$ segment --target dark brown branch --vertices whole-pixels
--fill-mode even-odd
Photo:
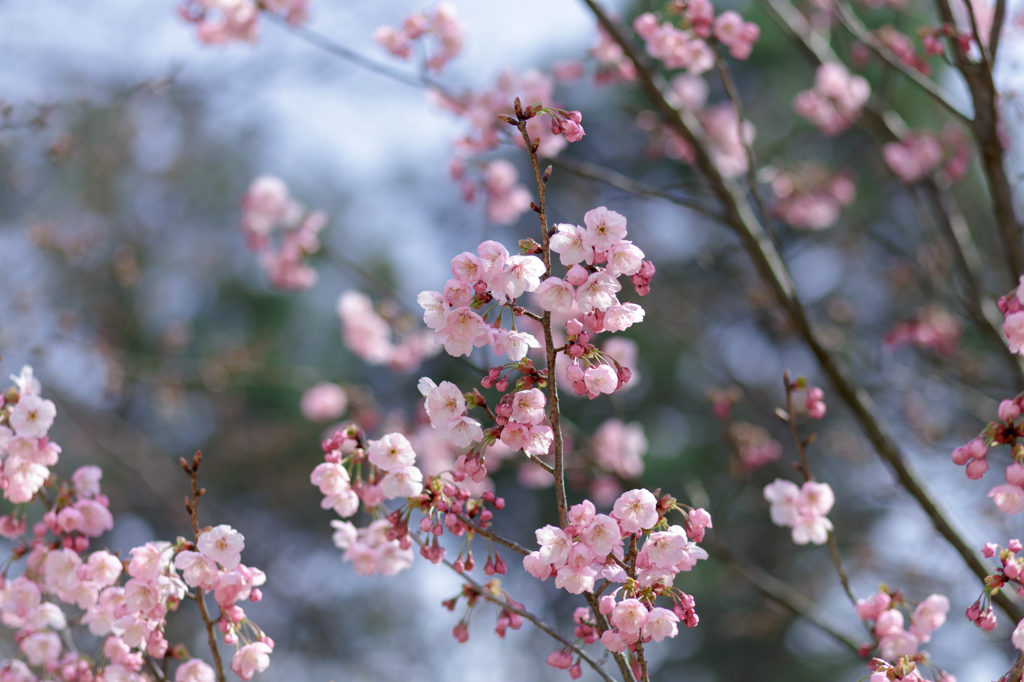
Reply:
[[[1015,214],[1012,190],[1004,163],[1004,150],[999,133],[998,94],[996,90],[990,63],[984,58],[982,63],[974,62],[958,48],[955,38],[948,38],[955,64],[965,80],[971,95],[975,115],[970,126],[980,153],[983,168],[993,203],[995,220],[1003,245],[1012,281],[1015,285],[1024,271],[1024,232]],[[935,0],[938,12],[943,21],[955,27],[956,21],[948,0]]]
[[[560,527],[564,528],[568,526],[568,509],[565,486],[564,473],[563,440],[559,425],[560,409],[556,375],[556,355],[550,311],[545,311],[542,321],[545,342],[549,412],[554,444],[554,468],[553,472]],[[542,254],[546,278],[552,276],[550,238],[546,213],[546,178],[540,167],[535,142],[529,138],[526,119],[521,118],[518,122],[518,128],[526,145],[534,172],[538,195],[536,210],[540,224],[542,239]]]

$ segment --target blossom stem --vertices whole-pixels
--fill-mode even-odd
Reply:
[[[194,534],[194,540],[198,543],[200,532],[198,520],[198,506],[199,498],[206,492],[204,488],[198,488],[198,470],[201,459],[201,452],[197,451],[190,466],[183,457],[181,461],[182,466],[190,476],[192,492],[191,498],[186,500],[186,509],[190,516]],[[226,677],[218,647],[214,626],[214,622],[211,618],[205,602],[204,589],[197,587],[195,599],[207,632],[208,641],[217,674],[217,682],[226,682]]]
[[[806,452],[807,441],[803,440],[800,436],[796,426],[792,396],[794,388],[787,370],[784,374],[784,380],[786,395],[786,412],[788,425],[797,447],[801,464],[801,471],[806,482],[811,482],[813,478],[810,472],[808,458]],[[834,530],[829,530],[828,541],[831,558],[836,570],[843,588],[852,604],[856,607],[857,599],[850,585],[848,575],[842,563]]]
[[[553,432],[555,493],[561,527],[568,526],[568,511],[564,478],[563,441],[559,423],[560,412],[556,373],[556,353],[552,332],[551,311],[545,311],[541,323],[543,327],[546,356],[548,401],[551,426]],[[538,193],[536,210],[540,224],[542,239],[542,255],[545,268],[544,280],[551,276],[551,257],[550,240],[546,212],[546,177],[550,176],[550,172],[541,173],[536,146],[529,136],[526,119],[521,118],[517,125],[526,145],[534,172]]]

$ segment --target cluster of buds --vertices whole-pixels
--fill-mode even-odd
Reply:
[[[965,55],[969,52],[973,36],[959,31],[951,24],[945,23],[937,27],[925,26],[918,28],[918,34],[921,39],[925,53],[931,56],[941,56],[945,54],[945,49],[942,38],[951,38],[956,41],[958,49]]]
[[[797,229],[820,230],[830,227],[838,220],[841,210],[852,203],[856,194],[855,184],[849,175],[841,173],[833,174],[816,164],[806,164],[793,170],[780,172],[772,178],[771,187],[773,194],[772,212],[783,221]]]
[[[884,45],[905,65],[918,71],[925,76],[931,75],[931,68],[929,64],[918,52],[912,38],[890,25],[885,25],[875,31],[875,36]]]
[[[1024,510],[1024,443],[1020,442],[1024,420],[1019,420],[1024,409],[1024,393],[1013,398],[1001,401],[998,410],[998,419],[988,423],[980,435],[953,451],[952,460],[959,465],[965,465],[968,478],[975,480],[982,478],[988,469],[987,455],[989,447],[1004,444],[1010,446],[1013,461],[1005,470],[1005,484],[995,486],[986,495],[992,499],[998,509],[1007,514],[1014,515]]]
[[[1009,348],[1012,353],[1024,354],[1024,303],[1024,275],[1014,290],[998,299],[997,305],[1004,318],[1003,331],[1008,341]]]
[[[523,605],[515,600],[500,587],[500,582],[496,579],[489,581],[482,587],[490,595],[500,601],[500,607],[494,632],[500,637],[504,639],[507,629],[519,630],[523,623],[523,618],[520,612],[524,609]],[[469,638],[469,631],[468,626],[470,617],[475,607],[484,597],[475,585],[465,582],[460,593],[451,599],[445,600],[442,604],[448,611],[454,611],[460,600],[464,599],[466,603],[466,610],[463,616],[453,628],[452,635],[459,643],[465,643]]]
[[[373,39],[391,54],[402,59],[407,59],[411,56],[413,43],[420,40],[422,45],[428,36],[436,39],[437,47],[426,59],[426,68],[439,73],[447,63],[461,52],[464,44],[463,29],[458,19],[455,7],[447,2],[441,2],[430,15],[418,12],[407,17],[399,28],[388,26],[381,26],[373,33]]]
[[[959,344],[962,330],[959,321],[945,309],[937,305],[931,305],[917,311],[912,320],[898,323],[885,337],[884,341],[887,346],[898,346],[904,344],[910,344],[918,348],[927,349],[943,357],[952,356]]]
[[[644,40],[647,52],[653,58],[662,62],[667,69],[687,69],[691,74],[699,75],[713,68],[716,56],[707,41],[714,40],[726,47],[734,59],[745,60],[750,56],[754,44],[760,39],[760,28],[755,24],[744,21],[738,13],[730,10],[715,17],[713,5],[707,0],[687,0],[682,2],[674,2],[670,7],[670,15],[676,15],[681,28],[675,24],[676,19],[663,22],[658,15],[648,12],[640,15],[634,21],[633,26],[638,36]]]

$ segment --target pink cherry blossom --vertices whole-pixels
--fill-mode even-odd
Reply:
[[[21,398],[14,408],[9,417],[9,424],[17,435],[23,438],[41,438],[45,436],[52,425],[56,414],[56,409],[52,401],[42,399],[37,395],[26,395]]]
[[[580,535],[581,542],[591,549],[595,556],[602,559],[615,549],[623,546],[622,534],[618,522],[613,518],[604,514],[596,514]]]
[[[215,682],[215,672],[210,666],[200,659],[191,659],[178,666],[174,678],[175,682]]]
[[[662,641],[666,638],[672,638],[677,635],[679,618],[676,614],[666,608],[656,607],[651,609],[645,622],[642,627],[642,634],[644,638],[650,638],[658,642]]]
[[[234,655],[231,664],[231,669],[243,680],[250,680],[256,672],[262,672],[269,667],[269,659],[272,649],[264,642],[258,641],[241,647]]]
[[[593,263],[594,251],[589,240],[589,230],[579,226],[568,224],[557,224],[555,227],[557,231],[550,239],[550,250],[559,254],[562,265],[569,266],[585,262],[589,264]]]
[[[324,422],[335,420],[342,416],[347,408],[348,401],[344,389],[339,385],[329,382],[321,382],[306,391],[301,398],[301,410],[304,416],[311,421]]]
[[[375,441],[369,441],[368,456],[370,463],[385,471],[407,468],[415,463],[416,456],[408,439],[400,433],[392,433],[384,436],[380,439]]]
[[[652,493],[645,489],[636,489],[625,492],[617,499],[613,506],[612,517],[618,520],[624,532],[629,533],[638,533],[654,526],[659,518],[657,510],[657,500]]]
[[[584,375],[584,382],[588,391],[592,394],[610,394],[614,392],[618,384],[618,378],[616,372],[608,365],[600,365],[585,370]]]
[[[201,534],[197,541],[197,547],[200,553],[222,565],[224,569],[230,571],[239,565],[241,552],[245,545],[243,536],[228,525],[221,524]]]
[[[626,226],[627,222],[625,217],[602,206],[587,212],[584,217],[584,222],[587,228],[587,235],[590,247],[599,252],[607,251],[621,242],[624,238],[627,232]]]
[[[627,479],[637,479],[644,471],[643,457],[649,447],[642,424],[635,422],[627,424],[618,419],[608,419],[596,430],[591,441],[591,448],[598,464],[607,470]]]
[[[546,398],[543,392],[538,389],[534,388],[529,390],[519,391],[513,395],[512,404],[511,421],[528,424],[540,424],[546,417],[545,410]]]
[[[992,499],[998,509],[1004,513],[1011,515],[1015,515],[1024,510],[1024,489],[1017,485],[1006,484],[993,487],[986,496]]]
[[[537,541],[540,546],[540,559],[546,564],[553,565],[557,568],[563,565],[568,557],[572,544],[570,539],[562,529],[549,525],[535,531]]]
[[[612,624],[626,635],[639,633],[649,618],[649,609],[638,599],[630,598],[620,601],[613,609],[610,618]]]
[[[571,311],[575,298],[575,294],[572,285],[556,277],[550,277],[542,282],[535,291],[537,303],[544,310],[564,315]]]

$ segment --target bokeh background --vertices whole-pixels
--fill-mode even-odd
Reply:
[[[465,204],[446,170],[463,124],[430,104],[422,90],[361,69],[266,21],[258,45],[202,47],[170,2],[11,0],[0,5],[0,98],[13,108],[0,133],[0,374],[31,363],[59,410],[54,436],[63,446],[62,473],[86,462],[102,465],[117,524],[107,541],[114,550],[186,533],[185,484],[176,458],[203,449],[206,523],[229,522],[246,536],[246,562],[267,570],[266,599],[246,610],[278,643],[266,681],[566,679],[542,663],[553,644],[527,627],[499,641],[487,606],[474,615],[469,642],[460,646],[449,634],[458,618],[439,604],[460,590],[456,575],[420,560],[399,578],[359,577],[331,543],[329,519],[307,477],[320,458],[321,427],[302,418],[298,398],[318,380],[342,382],[366,413],[414,410],[418,376],[474,382],[468,368],[442,355],[411,375],[366,365],[343,347],[334,303],[349,288],[411,310],[417,292],[444,284],[451,256],[491,237],[510,244],[537,231],[532,213],[510,226],[489,225],[481,203]],[[879,460],[757,279],[739,245],[723,227],[669,202],[638,198],[557,169],[548,202],[555,221],[581,222],[584,210],[603,204],[628,216],[632,238],[658,266],[645,322],[625,333],[640,345],[639,386],[611,401],[568,401],[567,414],[583,434],[612,416],[642,424],[649,443],[641,482],[713,512],[716,540],[818,602],[835,628],[865,640],[823,548],[798,548],[770,521],[760,490],[777,476],[793,478],[794,446],[771,411],[781,403],[784,369],[824,386],[830,409],[810,453],[815,474],[835,488],[838,501],[832,516],[856,592],[865,597],[883,580],[918,600],[941,591],[953,602],[949,620],[928,646],[938,664],[963,680],[994,679],[1010,668],[1009,624],[985,634],[961,617],[980,587]],[[875,145],[857,130],[830,140],[793,115],[789,100],[812,82],[813,71],[755,6],[735,5],[764,29],[753,60],[738,65],[736,76],[757,133],[758,158],[779,168],[798,157],[853,171],[859,197],[835,226],[818,234],[780,229],[783,252],[816,325],[881,406],[914,462],[977,547],[1019,534],[1019,520],[1001,515],[984,497],[993,478],[969,483],[949,458],[1015,390],[1003,359],[971,325],[950,286],[953,261],[932,224],[919,224],[912,195],[886,171]],[[657,680],[859,680],[868,672],[846,648],[766,599],[727,562],[712,558],[676,583],[696,597],[701,626],[650,650]],[[466,51],[443,75],[454,89],[487,87],[503,69],[543,68],[577,58],[596,43],[596,24],[579,2],[459,2],[468,37]],[[237,228],[239,197],[260,173],[284,178],[298,199],[329,214],[316,285],[298,294],[272,291]],[[700,183],[685,165],[645,154],[646,136],[633,123],[645,104],[631,86],[596,87],[586,80],[558,86],[557,100],[584,113],[587,136],[565,154],[603,164],[656,186],[700,197]],[[427,5],[389,0],[315,1],[311,28],[365,55],[390,60],[370,39],[373,29]],[[705,395],[708,388],[740,387],[734,418],[766,429],[784,448],[779,461],[751,472],[741,470]],[[509,504],[497,527],[525,545],[554,512],[550,491],[524,488],[510,466],[494,476]],[[930,306],[941,307],[962,331],[952,353],[883,343],[885,334]],[[990,292],[1009,291],[978,174],[973,172],[955,188],[986,258]],[[505,587],[534,611],[568,632],[574,599],[512,569]],[[941,127],[944,119],[899,80],[884,79],[883,94],[915,126]],[[1017,40],[1006,40],[1000,70],[1009,140],[1018,140]],[[184,608],[174,635],[200,652],[200,634]],[[913,30],[908,14],[882,9],[868,16]],[[936,79],[963,98],[957,79],[939,72]],[[526,171],[524,156],[510,148],[500,153]],[[617,3],[629,18],[644,7]],[[711,101],[725,99],[713,77]]]

